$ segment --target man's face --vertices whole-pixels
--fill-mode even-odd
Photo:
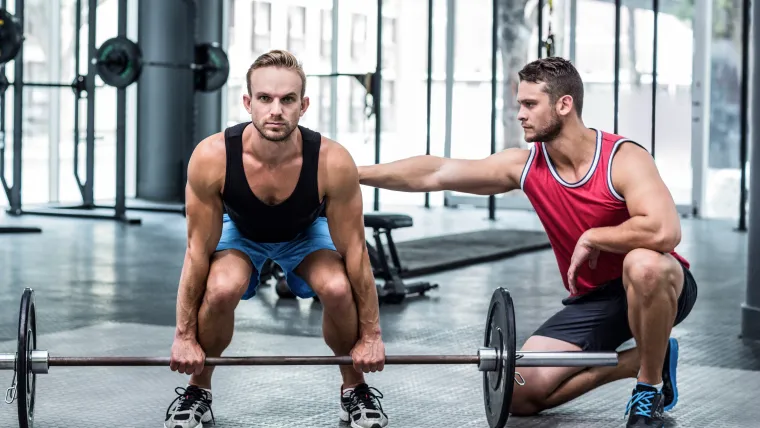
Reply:
[[[552,103],[549,96],[544,90],[544,83],[534,83],[523,81],[518,85],[517,101],[520,106],[517,118],[522,124],[524,131],[524,138],[526,142],[544,142],[554,140],[560,133],[563,126],[563,121],[558,111],[558,105],[562,105],[561,100],[557,100],[557,103]]]
[[[274,67],[266,67],[254,70],[251,74],[250,79],[252,95],[244,94],[243,100],[245,108],[251,116],[252,123],[264,139],[274,142],[285,141],[296,128],[300,118],[307,110],[309,103],[308,97],[301,98],[302,83],[297,71]]]

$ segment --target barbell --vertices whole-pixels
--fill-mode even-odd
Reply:
[[[91,61],[95,65],[96,73],[106,85],[118,88],[125,88],[138,80],[142,72],[143,67],[151,66],[193,71],[194,75],[194,90],[202,92],[212,92],[221,88],[226,82],[229,76],[229,61],[226,54],[218,43],[204,43],[196,44],[194,48],[194,61],[190,63],[176,63],[144,60],[141,49],[136,43],[124,36],[118,36],[107,40],[97,49]],[[0,66],[14,59],[18,54],[24,41],[22,27],[18,19],[5,9],[0,8]]]
[[[483,374],[483,394],[486,417],[490,428],[505,428],[509,416],[514,385],[524,385],[524,379],[516,381],[516,367],[571,367],[616,366],[618,361],[616,352],[518,352],[516,346],[515,316],[512,298],[508,290],[499,287],[493,293],[487,314],[483,344],[474,355],[386,355],[385,365],[444,365],[455,364],[476,366]],[[81,357],[51,356],[49,351],[37,349],[37,323],[34,291],[27,287],[23,292],[20,305],[17,347],[16,353],[0,354],[0,370],[14,370],[12,385],[6,392],[6,404],[17,402],[19,428],[33,428],[37,374],[48,374],[50,367],[56,366],[79,367],[106,366],[170,366],[170,357],[97,356]],[[205,366],[333,365],[353,365],[351,356],[242,356],[238,357],[209,357],[205,359]]]

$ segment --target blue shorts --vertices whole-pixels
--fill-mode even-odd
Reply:
[[[259,272],[266,261],[270,259],[280,266],[284,273],[289,287],[296,296],[303,298],[313,298],[315,294],[311,287],[301,277],[294,273],[295,268],[310,254],[321,249],[337,250],[330,236],[327,219],[323,217],[318,217],[307,230],[301,233],[289,242],[271,243],[260,243],[249,240],[241,234],[234,223],[227,214],[224,214],[222,236],[215,251],[220,251],[234,249],[246,254],[253,264],[254,270],[246,291],[242,297],[243,300],[248,300],[254,296],[260,280]]]

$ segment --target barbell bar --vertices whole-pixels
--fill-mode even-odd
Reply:
[[[575,367],[616,366],[619,358],[615,352],[587,352],[565,351],[561,352],[517,351],[513,303],[509,291],[500,287],[493,292],[486,320],[484,343],[473,355],[386,355],[385,365],[475,365],[483,374],[483,388],[486,417],[491,428],[505,428],[509,415],[517,367]],[[36,389],[36,375],[49,373],[51,367],[85,367],[170,366],[170,357],[111,356],[51,356],[48,351],[37,349],[35,291],[27,287],[22,294],[19,317],[17,352],[0,354],[0,370],[14,370],[13,383],[6,393],[6,403],[18,402],[19,428],[31,428],[33,424]],[[209,357],[204,360],[205,366],[354,365],[351,356],[232,356],[228,357]]]
[[[54,357],[44,350],[33,350],[30,357],[33,374],[47,374],[50,367],[85,367],[170,366],[170,357]],[[617,365],[616,353],[590,352],[579,353],[575,352],[550,352],[526,351],[516,354],[517,367],[539,367],[543,366],[566,367],[582,367],[598,365]],[[207,357],[204,362],[204,366],[263,366],[314,365],[354,365],[351,356],[241,356],[239,357]],[[495,348],[479,348],[477,355],[386,355],[385,364],[390,365],[477,365],[480,371],[496,371],[498,355]],[[16,353],[2,353],[0,357],[0,370],[13,370],[16,363]]]

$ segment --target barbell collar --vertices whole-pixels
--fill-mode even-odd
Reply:
[[[482,347],[478,350],[478,371],[493,371],[497,370],[498,364],[498,354],[496,348]]]
[[[31,362],[32,372],[36,374],[47,374],[49,370],[49,355],[48,351],[40,350],[35,350],[31,352]]]
[[[518,352],[516,355],[516,367],[585,367],[608,366],[616,366],[618,363],[618,357],[616,352],[581,352],[577,351],[557,352]]]

